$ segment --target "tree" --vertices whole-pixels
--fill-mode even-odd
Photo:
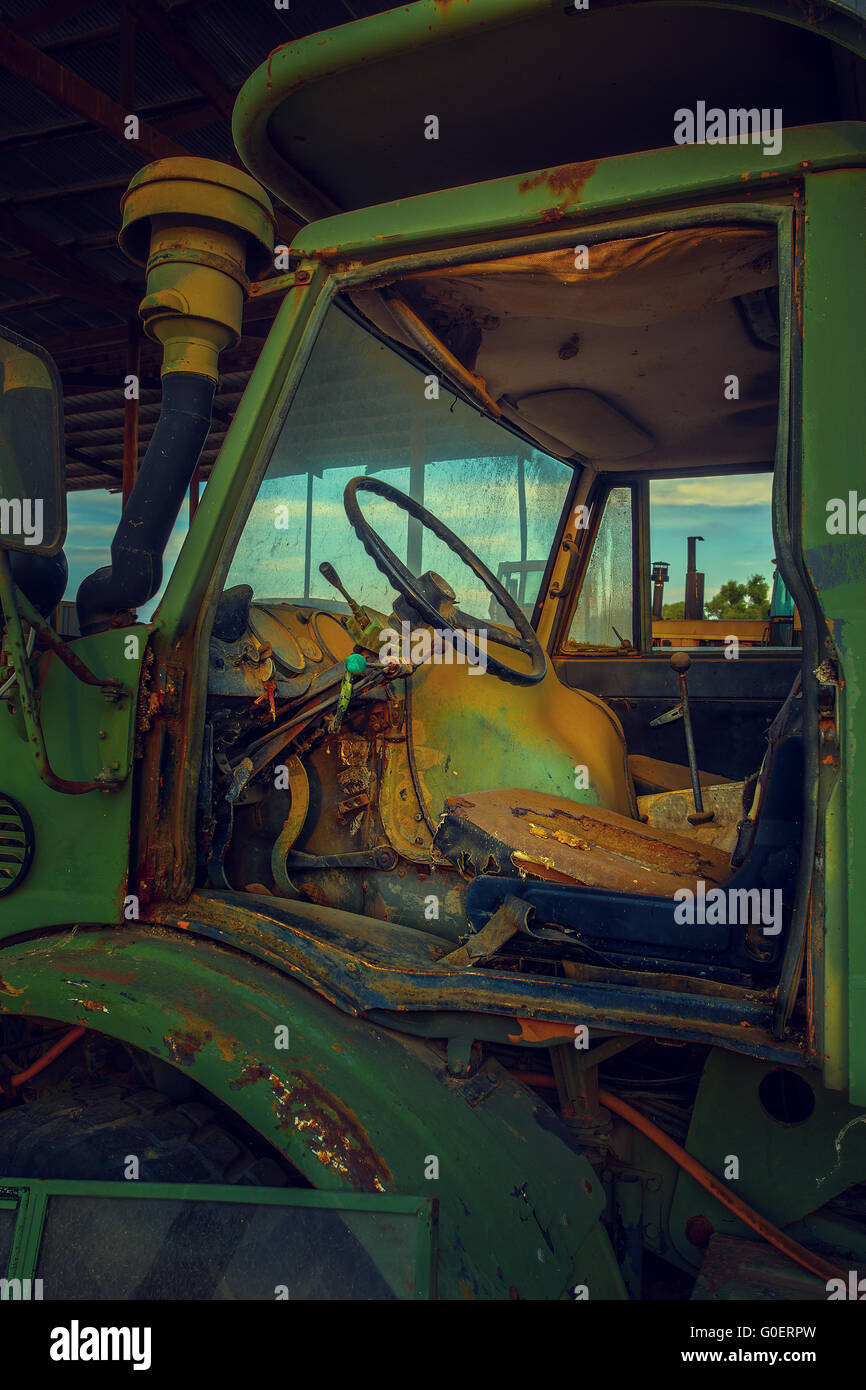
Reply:
[[[769,582],[758,574],[754,574],[744,584],[734,580],[726,581],[711,599],[705,603],[705,616],[709,619],[766,619],[769,615]],[[662,604],[662,617],[663,621],[682,621],[684,617],[684,601]]]
[[[769,585],[767,580],[758,574],[752,574],[744,585],[735,580],[726,581],[712,598],[705,603],[705,610],[707,617],[717,619],[766,619],[769,615]]]

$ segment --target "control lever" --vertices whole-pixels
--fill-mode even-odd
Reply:
[[[320,573],[342,596],[350,607],[352,616],[346,623],[347,629],[358,644],[367,650],[375,652],[378,648],[381,627],[371,616],[368,611],[357,603],[343,585],[335,568],[328,562],[322,562],[319,567]]]
[[[336,711],[327,721],[330,732],[337,732],[341,726],[352,695],[353,682],[356,677],[364,673],[366,666],[366,660],[362,654],[353,651],[346,659],[346,668],[339,692]]]
[[[714,817],[714,812],[704,810],[692,728],[687,680],[686,674],[691,665],[691,659],[686,652],[675,652],[670,659],[670,665],[677,675],[679,683],[681,699],[681,710],[684,726],[695,810],[687,818],[690,824],[695,825],[712,821]]]

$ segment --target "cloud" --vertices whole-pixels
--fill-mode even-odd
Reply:
[[[651,508],[665,507],[708,506],[719,507],[770,506],[772,490],[772,474],[752,474],[733,477],[724,477],[651,480],[650,488]]]

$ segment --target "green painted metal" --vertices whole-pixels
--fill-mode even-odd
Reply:
[[[767,157],[757,147],[734,145],[684,145],[531,172],[468,187],[427,194],[324,219],[300,230],[292,246],[300,254],[325,261],[343,276],[377,261],[379,271],[424,270],[427,266],[477,258],[463,253],[442,256],[443,250],[480,242],[489,243],[486,255],[513,254],[520,250],[507,239],[547,232],[550,241],[609,217],[633,217],[688,201],[697,206],[706,201],[737,197],[766,201],[769,194],[813,170],[854,168],[866,164],[866,122],[838,122],[787,130],[782,152]]]
[[[0,605],[7,625],[7,637],[17,688],[16,695],[28,741],[40,779],[52,789],[67,795],[112,788],[121,784],[129,772],[129,749],[125,749],[126,757],[104,763],[97,774],[89,779],[71,779],[60,777],[52,766],[48,755],[22,629],[22,617],[26,618],[34,629],[41,632],[74,675],[85,684],[100,687],[105,697],[115,702],[128,701],[131,691],[119,682],[96,678],[74,652],[58,639],[14,583],[7,552],[0,548]]]
[[[429,1192],[440,1200],[440,1297],[508,1298],[512,1286],[521,1298],[567,1298],[575,1284],[588,1284],[591,1298],[620,1298],[625,1294],[614,1255],[598,1219],[604,1203],[602,1184],[550,1111],[529,1091],[493,1062],[465,1082],[449,1077],[438,1055],[427,1046],[339,1012],[319,996],[242,954],[176,933],[134,927],[121,932],[91,930],[10,946],[3,950],[0,1012],[48,1017],[98,1028],[182,1069],[237,1112],[323,1191],[418,1193],[430,1154],[439,1158],[439,1178]],[[289,1049],[277,1050],[275,1028],[289,1028]]]
[[[436,1266],[438,1225],[437,1198],[417,1198],[378,1194],[326,1192],[295,1188],[252,1188],[243,1186],[148,1182],[73,1181],[48,1179],[39,1180],[0,1176],[0,1200],[5,1194],[15,1199],[8,1204],[17,1210],[16,1225],[5,1278],[23,1280],[35,1278],[47,1207],[52,1197],[216,1203],[340,1212],[351,1222],[352,1215],[383,1215],[415,1217],[416,1229],[413,1297],[419,1301],[435,1298],[438,1272]],[[374,1233],[362,1241],[375,1261],[380,1254],[387,1269],[388,1236]]]
[[[53,770],[67,780],[105,782],[107,786],[72,797],[51,787],[41,778],[22,716],[17,685],[0,702],[0,788],[25,806],[34,825],[35,849],[30,872],[0,905],[0,938],[35,929],[48,929],[75,921],[122,923],[129,863],[129,842],[132,813],[132,762],[137,692],[148,629],[140,625],[77,640],[74,651],[98,677],[119,681],[129,693],[117,698],[114,692],[83,684],[56,655],[48,653],[34,662],[39,722]]]
[[[458,72],[461,87],[471,87],[470,72],[457,67],[467,50],[480,65],[503,29],[514,49],[528,48],[536,33],[547,31],[548,58],[567,40],[575,67],[575,141],[580,140],[581,29],[588,16],[574,14],[563,20],[569,6],[557,0],[422,0],[281,46],[247,79],[237,99],[233,115],[233,139],[251,173],[309,221],[361,203],[333,200],[346,160],[335,132],[355,120],[360,102],[369,101],[366,117],[386,145],[393,109],[404,109],[409,92],[400,84],[406,62],[426,62],[425,75],[432,69],[444,99],[447,88],[443,74]],[[860,0],[853,4],[828,3],[819,12],[794,0],[702,0],[699,8],[763,17],[816,33],[863,57],[866,52],[866,14]],[[649,8],[698,9],[695,0],[676,0],[673,7],[659,0],[592,0],[592,19],[608,9],[619,11],[621,27],[617,36],[624,85],[641,74],[644,56],[629,48],[629,21]],[[385,163],[394,191],[365,199],[375,205],[414,190],[423,175],[424,148],[423,141],[406,168],[400,161],[406,150],[389,148]],[[291,166],[284,147],[303,129],[304,172]],[[467,186],[491,175],[477,171],[452,180]],[[479,115],[492,99],[489,82],[479,89]],[[531,107],[520,109],[515,102],[522,127],[532,123]],[[689,50],[680,55],[684,69],[688,71]],[[448,100],[442,100],[442,118],[447,121]],[[376,93],[368,73],[376,71]],[[495,47],[496,63],[504,51]],[[436,179],[435,167],[426,177]]]
[[[848,500],[851,489],[864,498],[863,441],[866,437],[866,393],[863,389],[863,324],[866,320],[866,172],[824,173],[809,179],[805,240],[802,429],[803,474],[801,506],[804,560],[821,602],[840,662],[838,699],[840,777],[826,824],[826,896],[823,917],[825,953],[824,1003],[828,1085],[840,1081],[847,1067],[851,1101],[866,1106],[866,930],[863,907],[866,896],[866,852],[862,827],[866,826],[866,706],[866,617],[863,534],[828,534],[828,502],[835,497]],[[822,756],[832,761],[835,748],[827,745]],[[810,294],[810,284],[817,279],[818,290]],[[818,659],[834,655],[825,648]]]
[[[11,1184],[5,1189],[16,1196],[17,1212],[14,1234],[8,1262],[7,1278],[31,1278],[35,1267],[44,1224],[47,1204],[47,1193],[37,1185],[16,1188]]]
[[[712,1174],[727,1180],[731,1190],[775,1224],[783,1228],[807,1216],[860,1180],[866,1170],[866,1114],[824,1088],[815,1073],[798,1073],[794,1080],[812,1093],[815,1108],[803,1121],[774,1119],[762,1102],[759,1089],[763,1080],[778,1070],[772,1066],[716,1050],[708,1058],[694,1107],[686,1147]],[[751,1240],[755,1233],[683,1171],[677,1181],[670,1216],[670,1236],[680,1257],[697,1267],[704,1253],[686,1236],[686,1222],[697,1213],[707,1217],[715,1231]],[[730,1158],[739,1160],[737,1179],[730,1176]]]

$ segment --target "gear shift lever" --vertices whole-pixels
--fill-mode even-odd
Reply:
[[[714,817],[714,812],[704,810],[691,721],[689,699],[686,674],[691,665],[691,659],[686,652],[675,652],[670,659],[670,665],[677,675],[680,689],[682,714],[685,730],[688,759],[691,777],[695,811],[687,817],[690,824],[695,825],[712,821]]]

